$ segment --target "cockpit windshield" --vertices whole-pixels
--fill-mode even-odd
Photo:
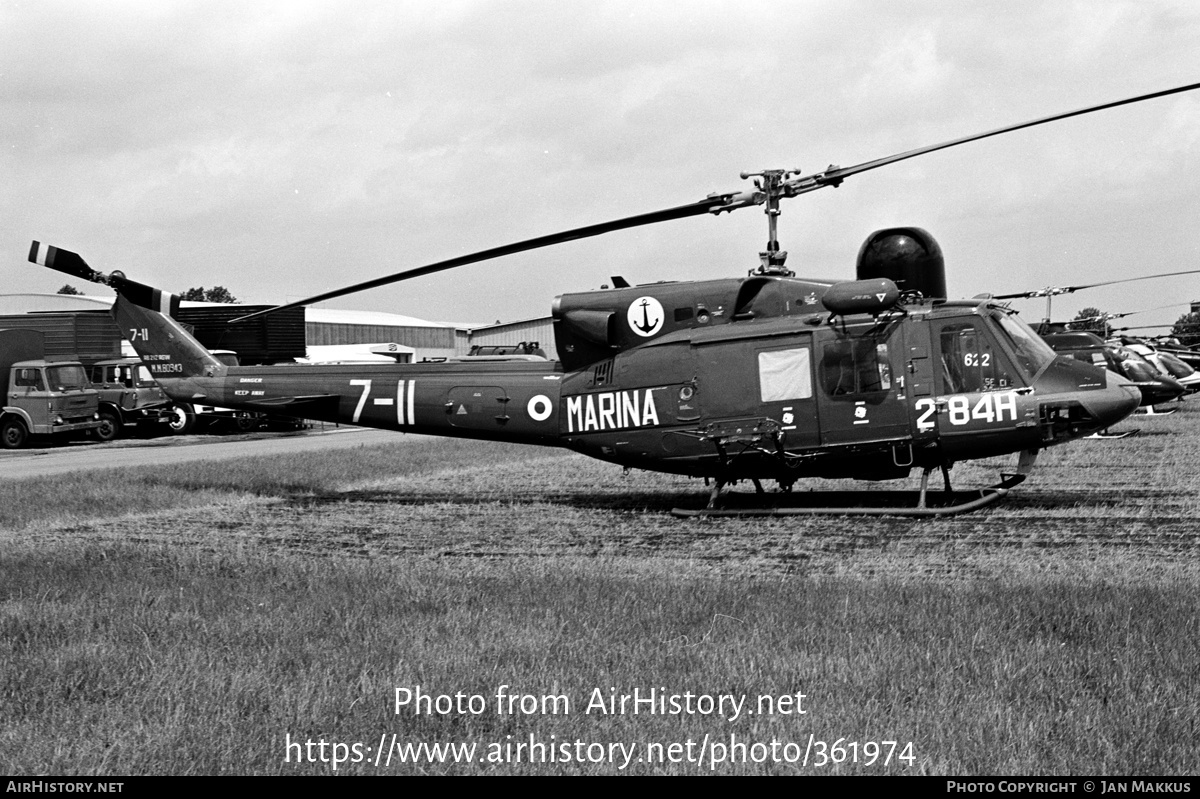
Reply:
[[[1001,339],[1010,347],[1012,356],[1032,380],[1054,361],[1056,354],[1052,348],[1026,324],[1014,315],[996,313],[992,317],[997,321]]]
[[[1159,377],[1160,373],[1150,362],[1137,352],[1123,346],[1112,346],[1110,351],[1123,368],[1124,375],[1132,380],[1139,382],[1146,382],[1153,381]]]
[[[1180,379],[1189,377],[1196,372],[1193,368],[1175,356],[1165,352],[1160,352],[1158,355],[1159,360],[1173,378]]]

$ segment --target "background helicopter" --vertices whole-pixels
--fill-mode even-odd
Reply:
[[[1113,374],[1056,354],[1007,308],[986,300],[947,302],[941,247],[920,228],[892,228],[870,235],[859,252],[857,281],[799,280],[787,268],[776,234],[780,200],[835,185],[861,172],[986,137],[1200,87],[1193,84],[1025,122],[810,176],[788,169],[752,173],[754,190],[710,195],[699,202],[508,244],[408,270],[279,307],[306,304],[479,261],[636,226],[763,205],[768,218],[768,241],[757,270],[745,278],[631,287],[558,297],[552,307],[561,362],[499,361],[384,366],[228,367],[216,360],[170,316],[179,299],[116,273],[95,272],[77,254],[34,242],[29,260],[79,278],[109,285],[118,292],[113,314],[163,387],[173,398],[419,432],[566,447],[623,466],[714,478],[710,509],[725,483],[774,479],[785,490],[807,475],[891,480],[920,467],[924,478],[916,507],[886,512],[933,513],[973,509],[1001,495],[1031,468],[1038,449],[1108,427],[1131,412],[1140,399],[1137,390]],[[975,499],[927,509],[925,481],[935,467],[947,474],[955,461],[1021,452],[1019,474]]]
[[[1072,324],[1096,324],[1105,328],[1105,337],[1126,345],[1137,345],[1150,351],[1138,350],[1147,356],[1160,370],[1178,379],[1190,388],[1195,374],[1200,374],[1200,351],[1183,343],[1175,333],[1187,329],[1186,325],[1195,316],[1195,311],[1182,317],[1175,324],[1141,325],[1114,327],[1107,325],[1110,321],[1166,308],[1193,307],[1193,303],[1176,303],[1145,310],[1117,313],[1105,313],[1089,317],[1082,317],[1072,320]],[[1167,329],[1168,333],[1149,336],[1132,331],[1159,330]]]
[[[1164,362],[1153,349],[1141,345],[1129,346],[1130,342],[1109,339],[1085,328],[1093,323],[1102,329],[1107,329],[1107,321],[1140,312],[1132,312],[1074,319],[1069,322],[1052,322],[1052,298],[1083,290],[1132,282],[1195,274],[1200,270],[1185,270],[1070,286],[1051,286],[1025,292],[996,295],[994,299],[1003,300],[1046,298],[1045,316],[1035,329],[1054,350],[1107,369],[1127,379],[1139,388],[1142,396],[1140,406],[1148,415],[1165,415],[1174,411],[1156,411],[1154,406],[1174,401],[1200,388],[1200,379],[1192,368],[1170,354]],[[1172,307],[1168,305],[1146,311]]]
[[[1114,329],[1108,322],[1130,316],[1168,308],[1190,306],[1190,303],[1176,303],[1142,311],[1106,313],[1078,317],[1068,324],[1076,329],[1086,329],[1090,327],[1098,327],[1105,332],[1104,336],[1109,344],[1126,348],[1141,356],[1151,364],[1162,374],[1177,380],[1188,395],[1200,391],[1200,374],[1193,364],[1200,365],[1200,353],[1182,347],[1178,340],[1165,336],[1154,340],[1131,332],[1137,330],[1170,328],[1175,326],[1169,325],[1125,326]]]
[[[1140,392],[1139,407],[1151,414],[1163,414],[1154,410],[1156,405],[1176,401],[1188,393],[1188,388],[1181,381],[1170,374],[1160,370],[1141,353],[1134,349],[1115,342],[1108,341],[1089,331],[1066,331],[1055,333],[1049,333],[1042,336],[1055,352],[1061,353],[1108,370],[1129,380]],[[1103,432],[1096,437],[1108,437]]]

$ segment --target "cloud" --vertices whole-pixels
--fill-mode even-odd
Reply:
[[[268,301],[280,291],[310,293],[470,250],[691,201],[744,186],[739,171],[850,164],[1057,111],[1198,79],[1200,11],[1185,3],[790,3],[552,2],[112,3],[44,2],[0,5],[0,211],[7,221],[0,244],[19,263],[30,238],[52,238],[168,285],[225,284],[238,295]],[[1071,263],[1042,256],[1070,249],[1093,262],[1123,259],[1124,241],[1102,258],[1096,220],[1133,229],[1190,212],[1199,99],[1175,98],[965,146],[853,178],[845,186],[788,202],[780,231],[796,263],[848,278],[861,237],[884,224],[922,224],[978,262],[1005,265],[1016,281]],[[700,219],[607,236],[341,302],[445,318],[518,317],[545,313],[553,293],[584,289],[625,271],[645,280],[732,276],[754,266],[766,233],[761,214],[746,210],[734,218]],[[1157,241],[1163,259],[1185,258],[1186,245]],[[985,281],[950,279],[971,291]]]

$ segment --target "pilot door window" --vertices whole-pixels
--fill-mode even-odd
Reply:
[[[821,383],[826,394],[832,396],[856,395],[886,392],[893,386],[887,344],[871,338],[830,342],[823,347]]]
[[[950,394],[972,393],[1010,389],[1016,385],[1010,371],[990,339],[972,323],[952,323],[941,328],[939,339],[942,367],[943,393]]]

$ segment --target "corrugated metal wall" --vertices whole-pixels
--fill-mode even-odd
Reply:
[[[121,357],[121,335],[112,317],[105,311],[86,311],[82,312],[8,315],[0,316],[0,329],[28,329],[43,332],[46,352],[47,357],[61,357],[91,361]]]
[[[244,323],[229,325],[229,320],[274,306],[228,305],[181,307],[176,317],[182,323],[191,327],[194,336],[208,349],[227,349],[237,352],[240,364],[249,365],[287,361],[306,356],[304,307],[288,309]]]
[[[557,360],[558,356],[555,344],[552,317],[545,317],[536,319],[478,328],[471,331],[469,345],[513,345],[525,342],[537,342],[550,360]]]
[[[454,356],[456,352],[456,333],[455,328],[411,326],[363,325],[335,323],[307,322],[305,326],[308,343],[314,345],[339,345],[394,342],[416,349],[416,359]]]

